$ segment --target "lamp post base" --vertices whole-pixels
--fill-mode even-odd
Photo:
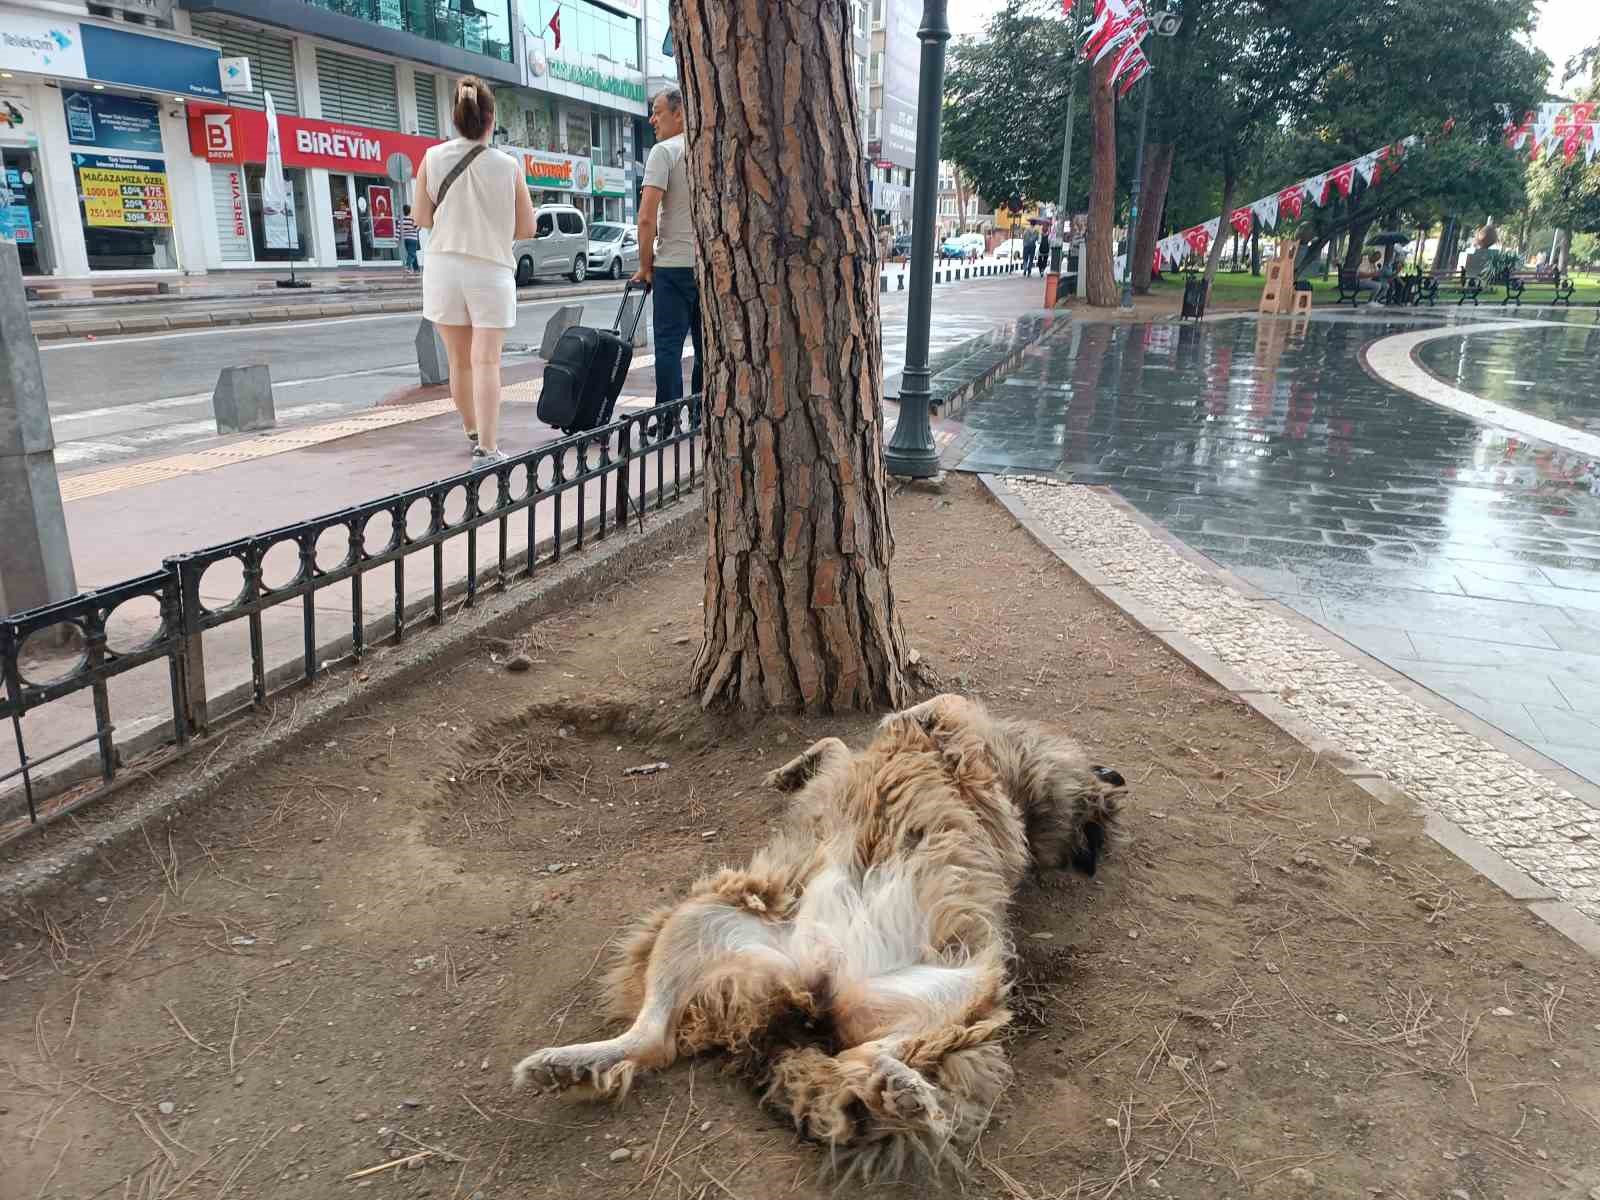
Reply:
[[[933,438],[929,397],[927,393],[908,393],[902,390],[899,416],[892,436],[884,452],[885,467],[890,476],[929,480],[939,474],[941,469],[939,454]]]

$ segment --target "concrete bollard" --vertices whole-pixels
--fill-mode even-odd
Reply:
[[[448,360],[442,342],[429,319],[422,318],[414,339],[421,385],[432,386],[448,384],[449,380]]]
[[[885,274],[880,274],[880,294],[884,293],[888,291],[888,276]]]
[[[905,291],[907,273],[903,272],[897,277],[897,290],[901,291]]]
[[[583,305],[561,305],[546,324],[540,347],[540,356],[547,361],[552,357],[555,347],[563,333],[581,322],[583,311]]]
[[[269,367],[263,364],[222,368],[213,397],[213,410],[219,435],[274,428],[275,424],[274,399]]]

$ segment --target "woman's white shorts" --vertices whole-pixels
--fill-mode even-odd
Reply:
[[[435,324],[511,329],[516,323],[516,292],[513,272],[510,267],[468,255],[427,251],[423,258],[422,315]]]

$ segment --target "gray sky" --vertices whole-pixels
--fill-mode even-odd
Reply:
[[[1577,50],[1600,39],[1600,0],[1545,0],[1535,43],[1551,58],[1556,68],[1552,86],[1557,86],[1567,58]],[[1000,7],[1000,0],[949,0],[949,18],[955,35],[980,33],[989,16]],[[1074,0],[1092,10],[1093,0]]]

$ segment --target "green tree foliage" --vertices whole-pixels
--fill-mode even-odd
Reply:
[[[1051,200],[1057,196],[1067,104],[1067,84],[1072,51],[1069,23],[1061,19],[1059,5],[1044,5],[1026,0],[1011,0],[992,17],[984,38],[963,39],[952,47],[944,97],[942,157],[957,164],[973,182],[985,204],[999,206],[1015,187],[1025,198]],[[1086,94],[1080,78],[1076,134],[1086,156],[1088,147]],[[1087,173],[1083,172],[1083,184],[1074,190],[1087,201]]]

